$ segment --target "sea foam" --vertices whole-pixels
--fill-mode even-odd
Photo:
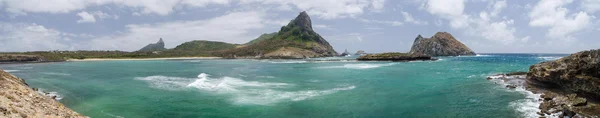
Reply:
[[[286,91],[288,88],[295,86],[295,84],[271,82],[247,81],[237,78],[230,77],[210,78],[210,75],[205,73],[200,73],[197,78],[185,78],[161,76],[153,76],[137,78],[136,79],[148,82],[151,87],[167,90],[182,90],[185,88],[193,88],[205,93],[230,96],[230,100],[233,104],[248,105],[271,105],[277,103],[289,101],[300,101],[320,96],[331,94],[340,91],[350,90],[356,87],[352,85],[341,85],[331,89],[319,90],[308,90]],[[286,90],[280,90],[285,88]]]
[[[4,70],[4,71],[9,73],[13,72],[17,72],[21,70]]]
[[[387,66],[391,66],[397,64],[397,63],[378,64],[373,64],[362,63],[358,64],[346,64],[342,66],[334,66],[318,67],[321,68],[338,68],[355,69],[369,69],[383,67]]]
[[[540,111],[539,106],[540,105],[542,101],[540,101],[541,97],[540,98],[541,94],[536,94],[532,92],[527,90],[524,86],[525,82],[525,80],[518,79],[514,79],[510,76],[500,75],[495,75],[493,76],[487,76],[495,83],[501,85],[502,89],[507,90],[505,87],[508,85],[519,85],[514,89],[508,91],[511,92],[517,92],[524,95],[526,97],[525,98],[510,102],[509,105],[510,107],[515,108],[518,112],[522,114],[522,117],[531,118],[537,118],[541,116],[536,113]],[[505,81],[500,78],[510,78]]]

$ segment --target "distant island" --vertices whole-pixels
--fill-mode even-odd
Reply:
[[[409,53],[413,54],[416,53],[432,56],[450,56],[471,55],[476,55],[476,53],[474,52],[469,48],[461,42],[454,38],[450,33],[444,32],[437,32],[435,35],[430,38],[424,38],[420,35],[417,36]]]
[[[372,54],[368,54],[364,55],[364,51],[362,52],[357,52],[357,55],[363,55],[357,58],[357,60],[362,61],[404,61],[427,60],[438,60],[435,58],[431,58],[434,56],[449,56],[472,55],[476,55],[472,50],[462,43],[454,38],[450,33],[444,32],[438,32],[430,38],[423,38],[420,34],[416,38],[410,52],[408,53],[402,53],[394,52],[390,53]]]

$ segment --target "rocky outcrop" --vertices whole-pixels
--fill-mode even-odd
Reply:
[[[568,92],[575,93],[582,96],[591,97],[589,98],[600,100],[600,49],[598,50],[582,51],[560,59],[558,60],[540,63],[535,65],[531,66],[528,74],[528,80],[533,82],[540,83],[541,85],[555,88],[559,88]]]
[[[432,56],[448,56],[471,55],[477,55],[472,50],[462,43],[454,38],[450,33],[444,32],[439,32],[430,38],[424,38],[420,35],[416,38],[411,49],[410,53],[413,54],[417,53]]]
[[[336,56],[338,54],[328,42],[312,29],[312,21],[306,12],[301,12],[297,17],[285,26],[283,26],[279,32],[272,36],[272,38],[259,40],[254,40],[250,43],[238,47],[234,49],[216,52],[214,55],[226,58],[255,58],[278,59],[296,59],[299,57],[309,58],[318,57],[329,57]],[[305,53],[310,52],[312,53]]]
[[[161,51],[166,50],[165,45],[165,43],[164,43],[162,38],[160,38],[160,39],[157,43],[149,44],[141,49],[137,51],[147,52],[154,51]]]
[[[85,117],[71,110],[51,97],[45,96],[36,91],[28,86],[23,79],[18,78],[0,69],[0,117],[5,118],[60,118],[83,118]]]
[[[581,96],[577,94],[567,92],[560,89],[552,88],[548,88],[548,86],[539,86],[544,83],[539,83],[536,81],[529,81],[528,79],[527,72],[515,72],[517,73],[500,74],[488,77],[487,79],[496,83],[496,84],[500,84],[508,89],[514,89],[519,88],[524,89],[530,91],[535,94],[540,95],[540,99],[535,100],[540,103],[539,107],[539,111],[536,113],[542,117],[558,117],[562,118],[567,117],[577,118],[584,117],[600,117],[600,104],[593,102],[589,102],[588,98]]]
[[[1,55],[0,56],[0,63],[15,63],[24,62],[22,63],[31,62],[42,62],[46,60],[43,57],[35,55],[28,55],[10,54],[3,54]]]
[[[354,54],[357,55],[363,55],[367,54],[365,51],[361,50],[358,51]]]
[[[347,51],[347,49],[341,54],[339,55],[342,56],[350,56],[351,55],[350,52]]]
[[[379,54],[369,54],[358,57],[357,60],[362,61],[406,61],[425,60],[438,60],[435,58],[433,58],[430,56],[420,54],[416,54],[398,53],[383,53]]]

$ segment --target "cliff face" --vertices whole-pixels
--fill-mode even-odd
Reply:
[[[475,55],[475,52],[474,52],[464,44],[457,40],[450,34],[446,32],[439,32],[430,38],[424,38],[420,35],[416,38],[411,49],[410,53],[413,54],[417,53],[418,54],[423,54],[431,56],[448,56],[471,55]]]
[[[162,39],[161,37],[160,39],[157,43],[149,44],[141,49],[137,51],[159,51],[166,50],[165,45],[165,44]]]
[[[71,110],[55,100],[49,97],[42,95],[28,86],[23,79],[18,78],[0,69],[0,117],[5,118],[7,117],[12,118],[28,117],[35,118],[76,118],[80,117],[83,118],[85,117]]]
[[[600,100],[600,49],[598,50],[582,51],[560,59],[558,60],[540,63],[535,65],[531,66],[527,78],[530,81],[536,82],[552,87],[560,88],[569,92],[589,97]]]

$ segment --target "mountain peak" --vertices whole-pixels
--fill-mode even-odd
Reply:
[[[163,44],[164,46],[164,42],[162,38],[161,37],[157,43],[158,44]]]
[[[165,45],[165,44],[162,38],[161,37],[157,43],[155,43],[149,44],[141,49],[137,51],[159,51],[166,50]]]
[[[312,28],[312,24],[311,20],[309,16],[306,12],[307,11],[304,11],[300,13],[293,21],[288,24],[288,26],[297,26],[301,28],[301,29],[312,30],[310,31],[314,30]]]

